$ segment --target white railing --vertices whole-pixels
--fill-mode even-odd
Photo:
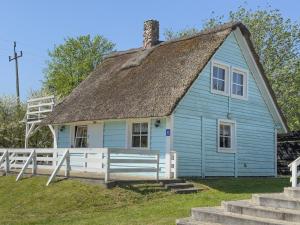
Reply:
[[[159,163],[159,151],[151,150],[152,151],[145,150],[129,149],[124,151],[123,149],[117,149],[109,148],[107,153],[108,157],[107,156],[106,162],[105,181],[110,180],[110,174],[115,173],[156,173],[156,180],[159,180],[159,174],[160,170]]]
[[[298,168],[300,164],[300,157],[298,158],[287,166],[289,167],[292,174],[290,181],[292,183],[292,187],[299,187],[300,185],[298,182],[298,177],[300,177],[300,170]]]
[[[17,181],[21,179],[27,169],[32,169],[32,174],[35,175],[38,169],[43,169],[52,171],[51,175],[47,183],[47,185],[52,182],[60,170],[65,170],[65,176],[68,177],[71,171],[86,172],[94,172],[105,173],[105,182],[110,181],[110,175],[114,173],[155,173],[158,181],[160,172],[159,161],[159,151],[151,150],[121,149],[113,148],[83,148],[79,149],[71,148],[60,148],[58,149],[0,149],[0,170],[3,166],[7,174],[11,170],[21,170],[17,177]]]
[[[54,96],[48,96],[46,97],[34,98],[27,101],[27,106],[26,119],[27,123],[39,122],[46,117],[48,113],[52,112],[55,104],[55,100]]]

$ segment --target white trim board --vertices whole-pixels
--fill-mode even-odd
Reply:
[[[233,32],[247,63],[257,85],[260,91],[269,110],[274,120],[280,122],[285,132],[289,131],[288,130],[279,112],[271,94],[268,89],[261,73],[255,60],[251,50],[250,49],[246,40],[240,29],[239,28],[234,31]]]

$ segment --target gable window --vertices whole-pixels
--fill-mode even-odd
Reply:
[[[218,125],[218,151],[231,153],[235,151],[235,125],[234,121],[223,120],[219,120]]]
[[[149,142],[148,144],[149,130],[149,126],[148,122],[143,122],[139,123],[132,123],[132,134],[131,143],[131,147],[136,148],[148,148]]]
[[[213,62],[212,66],[211,83],[211,91],[214,93],[226,95],[228,95],[228,81],[229,81],[228,77],[229,71],[229,67],[223,64]]]
[[[83,148],[88,147],[87,140],[88,136],[87,138],[87,126],[75,126],[75,138],[74,142],[75,144],[75,148]]]
[[[233,69],[232,74],[232,84],[231,93],[232,97],[241,98],[247,98],[247,74],[245,71],[241,71],[236,69]]]

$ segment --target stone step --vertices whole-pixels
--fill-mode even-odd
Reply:
[[[196,193],[200,190],[196,188],[183,188],[181,189],[172,189],[172,193],[173,192],[177,194],[185,194]]]
[[[185,183],[185,180],[183,179],[168,179],[164,180],[160,180],[160,184],[164,186],[164,185],[168,184],[177,183]]]
[[[224,209],[220,207],[212,207],[208,208],[193,208],[192,211],[192,218],[197,221],[205,222],[220,223],[226,225],[294,225],[298,224],[299,225],[299,223],[287,222],[288,221],[276,220],[267,218],[263,218],[233,213],[228,212],[224,211]]]
[[[190,183],[169,183],[171,184],[166,184],[165,186],[168,190],[171,189],[181,189],[194,187],[194,185]]]
[[[228,212],[240,214],[265,218],[288,221],[292,222],[296,222],[300,221],[300,211],[296,210],[278,208],[274,208],[262,206],[255,205],[250,201],[245,200],[241,201],[234,201],[222,202],[222,206],[223,206],[225,211]]]
[[[176,225],[221,225],[220,223],[216,223],[204,222],[199,221],[192,219],[194,218],[188,217],[190,218],[177,219],[176,221]]]
[[[291,187],[286,187],[288,188],[284,188],[284,192],[288,197],[300,199],[300,187],[293,188]]]
[[[260,206],[272,207],[276,208],[295,209],[300,209],[300,201],[299,199],[291,198],[287,196],[284,194],[253,194],[252,196],[252,200],[254,204],[256,204]]]

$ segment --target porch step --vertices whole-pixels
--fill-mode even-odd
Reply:
[[[255,205],[250,201],[244,200],[240,201],[232,201],[222,202],[225,211],[228,212],[244,215],[253,216],[272,219],[288,221],[292,222],[296,222],[300,221],[300,211],[296,210],[278,208],[261,206]]]
[[[164,186],[168,184],[179,183],[185,183],[185,180],[183,179],[167,179],[165,180],[160,180],[160,184]]]
[[[253,203],[258,205],[261,206],[272,207],[276,208],[295,209],[300,209],[300,199],[298,199],[292,198],[282,193],[283,194],[254,194],[252,195],[252,199]]]
[[[286,187],[288,188],[284,188],[284,194],[289,197],[292,198],[300,199],[300,187],[292,188],[294,187]]]
[[[217,223],[203,222],[192,219],[194,218],[189,217],[187,218],[177,219],[176,222],[177,225],[223,225],[219,223]]]
[[[192,187],[190,188],[185,188],[175,189],[171,189],[171,191],[177,194],[185,194],[196,193],[200,190],[199,189]]]
[[[199,225],[202,222],[206,222],[219,223],[226,225],[279,225],[295,225],[300,223],[296,223],[279,220],[258,217],[252,216],[233,213],[224,211],[224,209],[220,207],[211,207],[209,208],[196,208],[192,209],[192,218],[195,220],[200,222]]]
[[[166,189],[170,190],[171,189],[181,189],[194,187],[194,185],[190,183],[170,183],[165,185]]]

